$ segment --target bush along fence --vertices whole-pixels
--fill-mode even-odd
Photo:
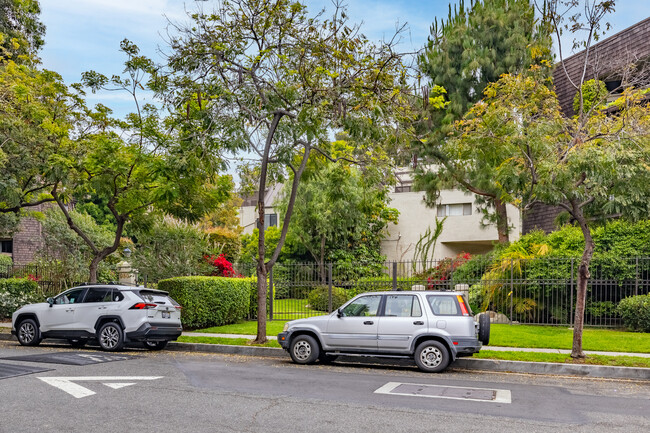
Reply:
[[[344,302],[359,293],[373,291],[404,290],[455,290],[465,292],[474,312],[491,311],[497,313],[497,320],[508,323],[563,325],[572,325],[574,318],[579,258],[506,259],[495,262],[482,256],[471,259],[466,255],[457,258],[425,262],[393,262],[368,264],[342,263],[326,263],[323,267],[313,263],[277,264],[269,274],[268,319],[273,320],[288,320],[331,312]],[[586,301],[585,324],[589,326],[615,327],[623,325],[621,310],[617,309],[622,299],[650,293],[650,258],[609,258],[594,259],[590,267],[591,273]],[[235,264],[235,270],[242,275],[255,276],[255,264]]]

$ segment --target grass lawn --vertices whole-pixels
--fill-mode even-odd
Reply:
[[[566,327],[498,324],[491,324],[490,345],[496,346],[532,348],[572,349],[573,330]],[[650,353],[650,333],[639,333],[597,328],[585,328],[583,335],[583,349],[589,351],[625,352],[640,353]]]
[[[520,325],[492,324],[491,329],[490,344],[494,346],[534,348],[572,349],[572,330],[565,327]],[[583,335],[583,349],[591,351],[603,351],[641,353],[650,353],[650,333],[636,333],[597,328],[586,328]],[[197,330],[197,332],[255,335],[257,331],[257,323],[252,321],[235,324]],[[274,336],[281,332],[286,321],[267,321],[267,336]]]
[[[506,360],[515,361],[538,362],[568,363],[573,364],[583,364],[613,366],[650,368],[650,358],[622,356],[613,356],[589,355],[585,360],[575,360],[564,354],[547,353],[498,351],[482,350],[477,354],[474,354],[472,358]]]

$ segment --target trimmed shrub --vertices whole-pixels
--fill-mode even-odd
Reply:
[[[19,308],[24,305],[43,301],[43,297],[37,293],[38,287],[37,282],[26,279],[18,279],[12,278],[10,279],[0,279],[0,318],[8,318]]]
[[[621,300],[616,310],[618,314],[622,317],[625,326],[634,331],[650,332],[650,294],[644,295],[628,297]]]
[[[189,328],[200,328],[230,324],[248,317],[251,303],[251,287],[255,287],[255,279],[247,278],[234,278],[192,276],[172,278],[159,281],[158,288],[167,292],[182,306],[181,315],[182,323]]]
[[[309,293],[308,299],[310,308],[314,310],[327,312],[329,307],[329,286],[318,286]],[[345,303],[348,299],[347,293],[344,289],[337,287],[332,287],[332,309],[335,310]]]

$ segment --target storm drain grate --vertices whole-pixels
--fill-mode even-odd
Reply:
[[[375,391],[375,393],[380,394],[447,399],[474,401],[486,402],[511,403],[511,394],[509,390],[489,389],[481,388],[418,384],[390,382]]]
[[[0,363],[0,379],[2,379],[19,376],[42,372],[46,371],[50,371],[53,369],[45,368],[35,367],[19,365],[6,364]]]
[[[6,357],[1,359],[9,360],[35,362],[42,363],[64,364],[69,365],[86,365],[109,362],[133,359],[139,357],[130,355],[76,352],[59,352],[55,353],[51,353],[30,355]]]

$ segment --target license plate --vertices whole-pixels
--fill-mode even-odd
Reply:
[[[162,317],[163,319],[166,318],[171,318],[171,314],[172,313],[168,312],[163,311],[162,313]]]

